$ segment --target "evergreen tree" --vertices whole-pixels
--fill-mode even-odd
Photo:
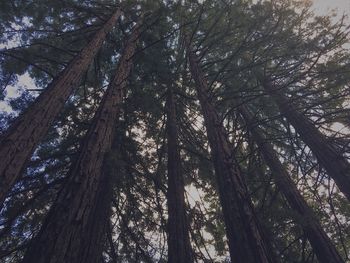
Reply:
[[[198,58],[195,53],[191,50],[190,43],[186,42],[187,47],[191,72],[196,85],[198,96],[202,107],[212,158],[214,165],[217,178],[219,195],[223,211],[230,252],[232,261],[242,262],[274,262],[271,253],[260,229],[259,224],[254,212],[252,204],[249,197],[246,184],[240,172],[240,168],[232,152],[233,148],[228,141],[227,134],[215,109],[212,105],[208,97],[208,86],[203,73],[200,69],[197,62]]]
[[[168,191],[167,195],[168,209],[168,230],[169,234],[168,243],[168,255],[169,253],[168,262],[193,262],[191,245],[190,245],[188,221],[187,222],[184,196],[185,192],[184,185],[184,179],[181,170],[181,161],[178,146],[178,136],[176,114],[175,101],[173,92],[171,88],[169,88],[167,99],[167,127],[168,149]]]
[[[254,140],[259,146],[263,156],[271,170],[275,178],[276,183],[288,202],[291,208],[295,210],[295,213],[299,216],[298,220],[303,228],[306,236],[309,240],[318,258],[319,262],[344,262],[338,253],[336,249],[327,235],[323,230],[312,211],[304,200],[295,186],[288,173],[278,159],[278,158],[271,145],[267,143],[258,127],[252,126],[253,117],[251,115],[245,108],[241,107],[240,112],[249,126]]]
[[[114,127],[118,116],[125,91],[127,80],[132,64],[132,60],[140,30],[140,24],[137,24],[127,42],[115,74],[108,88],[85,139],[80,154],[70,170],[67,181],[54,203],[37,237],[33,241],[26,253],[23,262],[97,262],[101,256],[103,237],[107,223],[109,208],[110,193],[108,179],[102,170],[104,157],[111,147]]]
[[[319,161],[320,164],[325,167],[328,173],[334,180],[337,184],[339,188],[350,201],[350,164],[342,154],[332,143],[328,142],[325,136],[313,126],[311,122],[296,110],[290,102],[280,93],[278,89],[272,87],[271,82],[264,80],[262,84],[264,88],[275,100],[281,112],[288,120],[302,137],[303,141],[309,146]]]
[[[24,1],[0,2],[0,108],[0,128],[3,138],[12,138],[15,144],[1,144],[0,167],[5,167],[2,173],[7,179],[0,182],[3,205],[0,215],[0,261],[9,262],[284,262],[345,262],[349,260],[350,236],[350,210],[347,188],[350,146],[349,141],[349,30],[347,17],[313,15],[308,1],[295,0],[229,1],[126,1],[104,0]],[[141,14],[146,14],[141,28],[132,31]],[[71,85],[64,85],[67,78],[72,80]],[[117,18],[118,6],[123,13]],[[32,129],[34,137],[27,136]]]
[[[2,160],[0,168],[1,177],[0,204],[2,205],[8,191],[12,187],[19,176],[23,166],[32,153],[34,148],[45,134],[58,113],[59,113],[72,90],[78,83],[104,41],[107,34],[112,28],[122,12],[118,8],[110,18],[101,28],[96,34],[93,39],[68,66],[50,85],[39,97],[37,101],[23,114],[18,118],[0,139],[1,151],[0,155]]]

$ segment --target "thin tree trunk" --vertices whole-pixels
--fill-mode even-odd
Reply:
[[[69,180],[60,192],[47,217],[37,237],[32,242],[25,255],[23,262],[28,263],[34,262],[39,263],[93,263],[98,262],[101,255],[102,241],[107,223],[110,201],[108,192],[110,187],[107,176],[102,171],[104,156],[110,149],[114,134],[114,129],[119,112],[127,81],[132,65],[132,57],[135,52],[136,42],[139,35],[139,25],[137,25],[127,43],[117,68],[116,73],[108,88],[89,130],[76,163],[72,166],[68,176]]]
[[[112,227],[110,220],[108,223],[107,237],[110,248],[111,254],[110,252],[111,259],[113,263],[118,263],[118,256],[117,252],[118,248],[116,250],[115,248],[113,240],[113,225]]]
[[[206,79],[198,64],[198,57],[191,49],[189,43],[187,43],[187,51],[189,58],[191,73],[196,85],[197,92],[203,113],[208,138],[211,150],[211,155],[216,174],[219,196],[222,207],[231,258],[232,262],[243,263],[249,263],[254,262],[258,263],[270,262],[274,262],[272,254],[266,241],[263,237],[258,221],[255,215],[254,211],[245,181],[240,172],[238,163],[231,151],[231,147],[225,130],[215,109],[209,100],[207,92],[208,90],[208,84]]]
[[[284,117],[290,122],[302,139],[310,148],[318,160],[319,164],[324,167],[329,175],[335,182],[340,190],[347,198],[350,202],[350,164],[346,159],[324,135],[313,125],[309,119],[302,114],[298,112],[285,96],[280,93],[272,84],[268,79],[261,82],[265,90],[275,101]]]
[[[296,213],[298,218],[297,222],[301,224],[305,234],[309,241],[320,263],[344,263],[344,261],[339,254],[336,248],[321,226],[315,215],[302,196],[287,171],[279,160],[271,144],[268,143],[264,137],[262,132],[257,125],[252,125],[253,118],[249,112],[243,106],[239,110],[245,121],[254,140],[259,147],[263,157],[272,172],[275,181],[279,189],[285,197],[290,206]]]
[[[120,9],[117,9],[111,17],[95,35],[91,41],[70,63],[65,70],[58,75],[38,98],[24,113],[20,115],[10,128],[1,136],[0,141],[0,208],[8,192],[19,177],[27,161],[42,138],[46,134],[52,123],[65,104],[72,91],[79,83],[83,74],[88,68],[96,54],[102,45],[108,33],[113,28],[121,14]]]
[[[184,186],[184,179],[181,170],[181,164],[180,155],[178,147],[178,133],[176,115],[176,110],[173,92],[169,87],[167,103],[167,132],[168,154],[168,160],[167,164],[168,170],[168,190],[167,194],[168,210],[168,263],[189,263],[193,262],[193,258],[192,249],[190,243],[188,222],[186,216],[184,194],[185,191]]]

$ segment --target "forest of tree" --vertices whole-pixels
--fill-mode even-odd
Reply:
[[[93,263],[146,262],[195,263],[199,262],[270,263],[345,263],[350,261],[350,18],[340,14],[321,16],[314,13],[308,0],[53,0],[0,0],[0,164],[0,262],[47,263]]]

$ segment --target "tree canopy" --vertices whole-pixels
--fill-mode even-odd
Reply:
[[[76,0],[50,1],[3,1],[0,3],[0,103],[4,110],[0,112],[0,147],[17,148],[18,157],[25,142],[7,143],[16,130],[14,127],[21,127],[30,109],[42,102],[56,99],[44,94],[59,94],[71,79],[60,86],[56,93],[49,93],[69,72],[75,82],[50,121],[38,122],[41,112],[44,119],[48,112],[44,102],[28,125],[43,125],[46,128],[34,143],[35,133],[27,138],[33,140],[33,147],[28,147],[28,157],[22,157],[23,168],[16,156],[18,175],[5,193],[6,197],[0,214],[0,262],[29,262],[37,241],[43,242],[45,229],[60,229],[51,227],[61,214],[69,214],[75,203],[64,201],[84,190],[87,192],[79,208],[86,209],[81,213],[86,217],[89,209],[92,220],[77,220],[82,232],[90,233],[87,239],[95,240],[88,253],[96,254],[99,262],[243,262],[236,248],[258,251],[266,250],[266,262],[323,262],[322,253],[334,254],[334,262],[348,262],[350,260],[350,42],[348,17],[318,16],[311,11],[311,3],[303,0],[187,0],[187,1],[144,1]],[[182,248],[187,258],[175,259]],[[17,128],[18,138],[25,138],[21,128]],[[104,136],[99,133],[105,124],[108,131]],[[91,164],[95,157],[102,169]],[[90,55],[84,69],[81,61]],[[322,243],[330,249],[329,253],[319,246]],[[252,248],[252,244],[262,244],[260,248]],[[58,233],[50,232],[53,240]],[[76,61],[76,71],[71,70]],[[263,262],[256,259],[248,262]]]

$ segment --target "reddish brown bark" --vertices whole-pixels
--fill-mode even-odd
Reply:
[[[109,204],[108,195],[108,179],[102,171],[104,156],[110,149],[113,140],[114,130],[128,77],[132,64],[132,57],[135,51],[136,43],[139,33],[139,26],[137,26],[127,42],[125,49],[118,65],[116,73],[108,88],[89,130],[77,161],[72,167],[68,175],[69,180],[60,192],[47,217],[38,235],[32,242],[25,255],[23,262],[50,263],[92,263],[99,262],[101,255],[101,248],[103,235],[108,217]]]
[[[264,80],[262,84],[265,90],[274,99],[284,117],[290,122],[302,139],[310,148],[317,159],[320,165],[324,167],[329,175],[335,182],[340,190],[347,198],[350,202],[350,164],[346,159],[322,133],[313,125],[309,119],[302,114],[298,112],[285,96],[281,94],[279,90],[274,87],[270,81]]]
[[[168,161],[167,165],[168,171],[168,190],[167,194],[168,208],[168,263],[189,263],[193,262],[193,258],[192,249],[190,243],[188,222],[186,216],[184,195],[185,191],[184,186],[184,179],[181,170],[181,164],[180,155],[178,147],[178,133],[176,115],[176,109],[174,100],[174,96],[170,88],[167,101],[167,132],[168,154]]]
[[[87,70],[93,59],[105,40],[107,34],[113,27],[122,13],[119,8],[96,34],[86,47],[73,59],[65,70],[61,72],[57,78],[53,81],[30,107],[22,114],[17,119],[9,129],[1,136],[0,141],[0,208],[6,196],[6,195],[18,178],[26,162],[33,152],[35,148],[42,138],[47,132],[55,118],[61,110],[72,91],[79,83],[83,74]]]
[[[232,262],[243,263],[249,263],[254,262],[258,263],[271,262],[275,262],[270,252],[266,241],[263,237],[262,232],[259,226],[244,179],[240,172],[239,166],[232,152],[232,148],[228,140],[227,134],[215,109],[208,97],[208,85],[203,73],[200,68],[197,61],[197,56],[187,44],[187,50],[189,58],[191,73],[196,85],[197,92],[203,114],[209,142],[211,150],[211,155],[215,170],[218,186],[218,190],[226,228],[226,233]]]
[[[276,153],[271,144],[268,143],[264,137],[262,132],[258,126],[252,124],[253,118],[249,112],[245,108],[241,107],[240,112],[244,119],[254,140],[257,144],[267,165],[270,167],[275,181],[279,189],[286,199],[288,203],[298,216],[297,222],[299,222],[315,253],[320,263],[343,263],[346,262],[342,259],[333,243],[323,230],[315,215],[302,196],[287,171],[279,160]]]

